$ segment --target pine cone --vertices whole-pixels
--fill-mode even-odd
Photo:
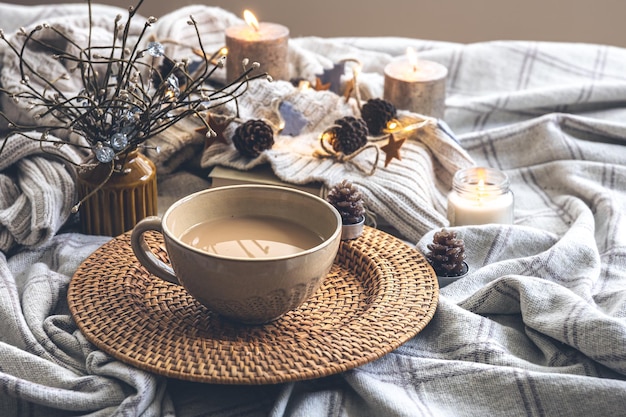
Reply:
[[[331,145],[336,152],[340,152],[346,155],[350,154],[364,146],[367,142],[368,129],[364,120],[350,116],[346,116],[335,121],[336,126],[332,128],[332,132]]]
[[[367,101],[363,106],[361,112],[363,119],[366,123],[370,133],[374,135],[379,135],[387,126],[388,122],[397,117],[397,111],[395,106],[391,103],[383,99],[374,98]]]
[[[437,275],[449,277],[463,275],[466,271],[464,241],[461,239],[457,239],[455,232],[444,229],[435,233],[433,239],[433,243],[426,245],[431,252],[426,255],[427,258]]]
[[[343,180],[342,182],[334,186],[329,192],[327,196],[327,201],[337,209],[341,216],[343,224],[354,224],[360,222],[364,216],[365,210],[364,205],[360,191],[348,180]]]
[[[266,150],[271,149],[274,143],[274,133],[272,127],[261,119],[253,119],[245,122],[236,129],[232,138],[233,143],[236,148],[241,154],[252,158],[256,157]]]

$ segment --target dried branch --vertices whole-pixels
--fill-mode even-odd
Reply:
[[[220,53],[206,54],[197,22],[191,15],[187,23],[194,28],[198,45],[192,50],[200,59],[192,73],[189,59],[176,60],[166,56],[164,44],[154,41],[145,44],[147,31],[158,20],[152,16],[147,19],[135,40],[131,40],[131,22],[144,0],[139,0],[135,7],[129,7],[127,21],[121,24],[122,16],[116,15],[110,45],[96,45],[93,41],[93,16],[91,0],[88,0],[89,31],[87,45],[81,45],[59,29],[47,24],[39,25],[28,32],[23,28],[17,35],[22,44],[8,38],[0,31],[0,38],[17,57],[21,79],[20,90],[15,92],[0,87],[0,94],[5,94],[17,102],[24,100],[33,112],[33,123],[17,123],[1,110],[0,115],[8,124],[11,133],[21,133],[33,130],[43,132],[37,140],[50,142],[49,132],[61,129],[83,136],[97,161],[105,165],[128,154],[150,138],[159,134],[186,117],[197,116],[204,120],[203,113],[234,101],[238,117],[238,98],[247,91],[249,81],[261,77],[269,77],[265,74],[250,76],[255,67],[244,62],[241,75],[235,80],[223,86],[213,87],[210,82],[216,71],[224,66],[224,57],[217,59]],[[65,71],[53,77],[37,72],[37,63],[28,53],[34,49],[49,53],[51,58],[64,65]],[[82,88],[71,95],[60,88],[57,83],[77,77]],[[76,51],[60,49],[54,42],[38,36],[45,31],[49,31]],[[164,62],[170,63],[169,69],[164,69]],[[6,144],[6,139],[0,147],[0,154]],[[67,142],[72,146],[82,146]]]

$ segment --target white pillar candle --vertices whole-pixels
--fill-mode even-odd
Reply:
[[[384,69],[384,99],[394,104],[397,108],[437,118],[443,118],[445,109],[447,67],[432,61],[418,59],[414,51],[408,48],[406,58],[390,62]]]
[[[231,82],[243,73],[242,61],[248,58],[250,66],[253,62],[258,62],[261,66],[250,74],[254,75],[266,72],[274,79],[283,80],[289,80],[288,50],[289,29],[283,25],[264,22],[257,22],[253,14],[247,11],[243,14],[248,23],[229,27],[225,30],[226,46],[228,50],[227,61],[227,81]]]
[[[476,225],[493,223],[506,224],[512,224],[514,219],[514,197],[509,188],[509,180],[505,173],[493,168],[474,167],[458,171],[455,175],[453,181],[453,188],[448,197],[448,218],[451,226]]]

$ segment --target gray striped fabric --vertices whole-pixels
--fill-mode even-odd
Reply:
[[[496,167],[508,173],[516,199],[515,225],[462,226],[454,230],[465,240],[470,275],[442,289],[436,316],[417,337],[375,362],[323,379],[270,386],[220,386],[171,380],[134,369],[95,349],[75,327],[64,298],[69,280],[81,261],[107,239],[67,233],[49,234],[35,245],[14,246],[0,254],[0,416],[174,416],[621,416],[626,408],[626,50],[600,45],[508,41],[465,45],[395,38],[292,39],[291,44],[293,71],[310,77],[337,60],[350,57],[363,61],[362,88],[363,96],[382,96],[382,66],[411,45],[424,57],[443,63],[450,69],[445,120],[461,144],[446,147],[478,164]],[[182,193],[191,182],[188,173],[172,162],[161,193]],[[197,147],[201,141],[181,129],[180,140],[163,141],[168,161],[187,145]],[[219,9],[195,7],[194,18],[207,22],[206,34],[216,34],[211,22],[226,14]],[[408,239],[423,251],[437,229],[426,230],[426,222]],[[0,201],[17,201],[23,189],[7,187],[2,181]],[[444,155],[441,132],[433,133],[429,156]],[[444,216],[443,205],[419,203],[421,212]],[[18,161],[1,161],[3,175],[13,179]],[[190,14],[184,9],[162,19],[166,27],[176,27],[171,21]],[[215,157],[208,150],[201,158],[206,165]],[[405,160],[413,160],[410,145]],[[424,183],[434,179],[422,172]],[[251,103],[244,111],[256,114]]]

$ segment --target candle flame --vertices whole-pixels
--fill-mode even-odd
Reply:
[[[251,11],[246,9],[245,11],[244,9],[243,15],[244,19],[248,25],[252,27],[255,31],[259,31],[259,23],[256,17]]]
[[[480,177],[477,184],[476,189],[476,195],[478,202],[482,203],[483,199],[486,195],[485,188],[484,174],[485,176],[484,170],[480,170],[479,173]]]
[[[414,48],[410,47],[407,47],[406,54],[408,60],[410,65],[412,66],[414,72],[417,72],[418,68],[418,58],[417,53]]]

